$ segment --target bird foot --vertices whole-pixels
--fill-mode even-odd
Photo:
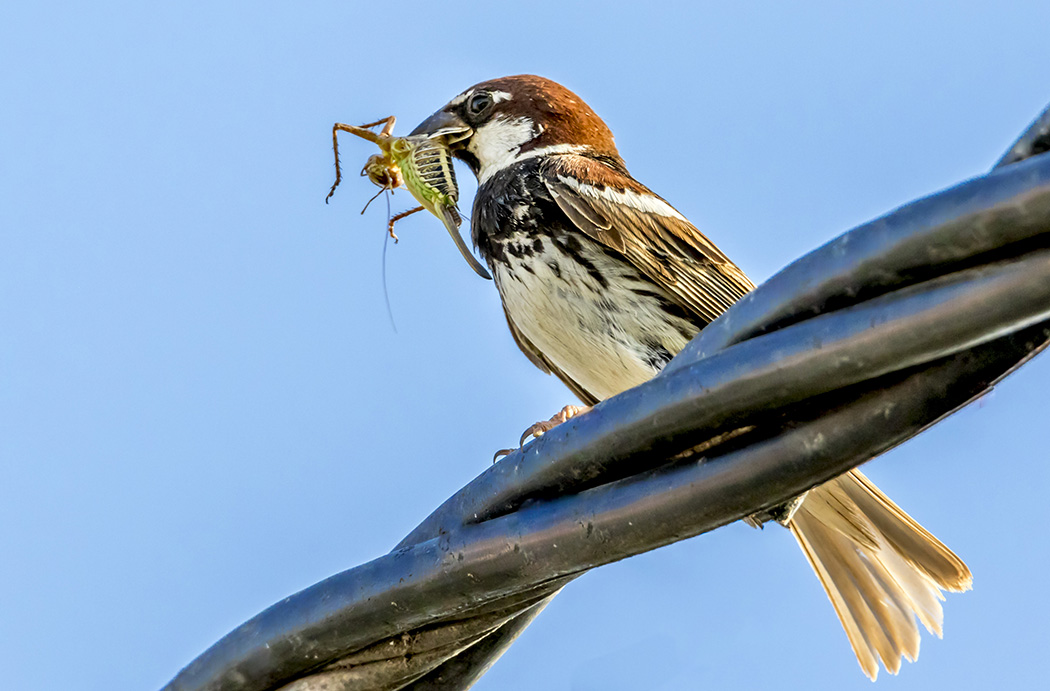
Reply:
[[[583,406],[567,405],[560,411],[546,421],[537,422],[525,430],[520,439],[519,445],[523,446],[529,437],[537,438],[559,425],[574,417],[591,410],[591,406]],[[500,449],[494,456],[494,463],[499,457],[511,454],[515,449]]]
[[[591,406],[583,406],[567,405],[560,411],[546,421],[541,421],[534,424],[524,431],[520,439],[519,445],[524,445],[527,439],[531,436],[537,438],[559,425],[578,415],[582,414],[590,410]]]

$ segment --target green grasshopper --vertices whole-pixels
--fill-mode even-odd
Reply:
[[[449,149],[442,140],[423,136],[394,137],[392,133],[396,118],[392,116],[360,127],[337,123],[333,127],[333,146],[335,154],[336,179],[326,198],[326,204],[341,181],[337,135],[339,131],[346,131],[366,139],[378,145],[383,153],[370,156],[360,175],[366,176],[381,189],[374,199],[384,191],[404,186],[421,205],[391,217],[387,231],[397,241],[393,229],[396,222],[425,208],[441,220],[464,258],[474,271],[483,278],[491,279],[490,275],[469,250],[458,231],[462,221],[457,205],[458,190]],[[383,124],[383,129],[378,134],[368,129]]]

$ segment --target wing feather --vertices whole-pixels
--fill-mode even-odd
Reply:
[[[667,291],[673,298],[706,322],[710,322],[755,286],[746,275],[702,233],[669,204],[629,176],[598,160],[581,155],[566,154],[550,158],[541,169],[547,189],[558,206],[577,228],[596,241],[622,254],[626,260]]]

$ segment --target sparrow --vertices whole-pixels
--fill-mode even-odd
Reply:
[[[617,150],[611,130],[580,97],[554,81],[529,74],[487,80],[462,92],[418,126],[412,134],[441,136],[478,178],[471,228],[473,243],[491,270],[514,341],[537,368],[558,377],[587,407],[652,378],[703,328],[754,287],[745,274],[673,206],[632,177]],[[891,673],[898,673],[902,658],[914,661],[919,653],[919,620],[929,632],[942,635],[942,591],[965,591],[973,578],[960,558],[895,504],[856,469],[815,488],[791,503],[778,518],[792,532],[832,603],[864,673],[874,681],[881,663]],[[529,430],[538,433],[582,410],[569,405],[559,415]]]

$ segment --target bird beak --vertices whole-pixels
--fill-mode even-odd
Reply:
[[[446,110],[440,110],[422,122],[411,132],[410,136],[422,135],[431,138],[445,137],[446,145],[452,148],[454,144],[462,142],[474,135],[473,129],[468,125],[457,115]]]

